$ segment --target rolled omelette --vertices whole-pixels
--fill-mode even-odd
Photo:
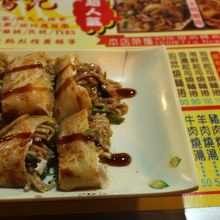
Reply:
[[[20,115],[24,114],[47,115],[52,116],[53,107],[54,103],[54,96],[52,82],[52,77],[48,70],[48,67],[52,61],[45,53],[41,52],[30,54],[14,58],[13,60],[9,62],[8,68],[3,74],[3,90],[2,111],[4,115],[11,118],[15,118]]]
[[[46,115],[42,116],[30,116],[26,114],[21,116],[2,129],[0,132],[0,156],[1,160],[0,167],[0,187],[15,188],[25,187],[26,192],[32,188],[36,190],[42,192],[49,190],[52,186],[43,183],[41,179],[43,176],[44,171],[48,168],[49,164],[49,160],[54,157],[54,153],[46,143],[49,143],[55,132],[53,127],[54,123],[54,119]]]
[[[74,79],[74,74],[75,76],[76,70],[77,60],[75,56],[71,54],[68,54],[63,57],[57,58],[55,64],[56,83],[55,92],[55,98],[54,115],[57,121],[60,122],[66,117],[67,117],[83,109],[85,109],[89,110],[92,108],[91,99],[89,95],[87,90],[81,86],[77,85]]]
[[[107,166],[101,163],[99,157],[98,150],[93,140],[88,139],[84,134],[89,128],[88,119],[88,114],[86,109],[74,114],[75,115],[70,116],[63,120],[60,126],[60,132],[57,144],[57,148],[59,164],[58,179],[59,186],[60,190],[65,191],[70,191],[79,188],[104,188],[108,185],[107,170]]]

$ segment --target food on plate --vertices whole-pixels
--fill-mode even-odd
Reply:
[[[122,88],[121,84],[115,81],[108,79],[105,72],[101,69],[99,65],[92,63],[85,63],[81,61],[72,54],[70,54],[56,60],[56,64],[55,68],[56,72],[55,107],[55,116],[58,121],[62,121],[60,127],[60,133],[58,142],[59,172],[59,185],[61,190],[68,191],[77,188],[100,187],[104,187],[107,178],[106,167],[103,163],[120,166],[128,165],[131,160],[128,154],[114,154],[110,153],[110,147],[112,132],[110,127],[110,123],[119,124],[124,120],[123,115],[127,113],[128,109],[128,105],[120,101],[124,98],[135,96],[135,90],[126,88]]]
[[[119,23],[119,32],[140,32],[161,31],[183,30],[192,20],[189,10],[187,6],[186,0],[144,0],[146,1],[140,0],[131,0],[127,1],[117,0],[115,7],[118,14],[121,18],[121,20]]]
[[[106,164],[114,166],[125,166],[131,163],[131,157],[125,153],[118,153],[112,154],[110,151],[110,139],[112,135],[112,132],[109,121],[104,114],[88,115],[87,109],[84,109],[64,119],[60,126],[60,132],[57,143],[57,148],[59,164],[59,172],[58,176],[59,182],[59,188],[63,191],[69,191],[78,188],[105,188],[108,184],[107,168]]]
[[[220,1],[218,0],[198,0],[197,2],[202,15],[204,19],[206,24],[215,27],[220,27]]]
[[[79,62],[74,77],[76,84],[82,86],[87,90],[92,101],[92,114],[100,113],[101,114],[105,114],[106,116],[112,124],[120,124],[124,119],[122,116],[126,114],[128,110],[128,107],[126,103],[122,102],[122,99],[131,97],[135,95],[135,90],[126,88],[122,88],[121,84],[115,81],[111,80],[107,78],[107,73],[103,71],[99,65],[92,63],[85,63]]]
[[[58,140],[58,144],[57,148],[59,161],[59,174],[58,176],[60,189],[64,191],[68,191],[72,190],[76,188],[87,188],[92,187],[97,188],[101,187],[101,188],[105,187],[107,183],[107,179],[106,166],[100,162],[99,156],[103,150],[100,146],[97,147],[95,142],[90,136],[85,134],[89,128],[88,114],[86,109],[85,109],[77,113],[64,119],[60,126],[60,132]]]
[[[78,63],[76,58],[74,55],[68,54],[63,57],[60,57],[56,59],[55,68],[56,77],[55,98],[54,115],[58,122],[61,122],[64,118],[73,114],[85,108],[89,110],[92,106],[91,105],[91,99],[86,89],[79,85],[76,85],[76,83],[74,79],[74,74],[76,74],[77,63]]]
[[[54,119],[50,117],[45,115],[41,116],[30,116],[26,114],[19,117],[9,124],[3,128],[0,132],[0,156],[1,160],[0,167],[0,187],[11,187],[15,188],[24,187],[24,190],[27,191],[31,189],[34,189],[40,192],[44,192],[51,189],[56,186],[53,180],[49,183],[44,183],[42,179],[43,179],[47,176],[50,165],[54,157],[54,149],[51,148],[51,142],[55,134],[55,123]]]
[[[28,55],[16,57],[12,60],[9,63],[6,70],[3,73],[2,106],[2,111],[5,116],[12,118],[24,114],[39,114],[37,115],[46,114],[52,117],[52,112],[54,103],[54,99],[52,81],[52,74],[49,73],[49,67],[52,61],[47,55],[46,53],[38,52],[39,53],[28,54]]]
[[[59,190],[68,191],[80,188],[105,188],[109,183],[107,169],[108,165],[117,166],[125,166],[131,163],[131,157],[125,153],[111,153],[111,141],[112,133],[111,124],[121,124],[124,120],[123,116],[128,112],[128,105],[121,99],[133,97],[136,93],[135,89],[125,88],[118,82],[108,79],[106,74],[98,64],[82,62],[76,55],[70,53],[60,57],[52,58],[42,51],[15,57],[10,60],[10,55],[2,53],[0,60],[0,72],[3,76],[2,87],[2,119],[0,123],[0,156],[1,160],[0,167],[0,187],[10,187],[17,188],[24,187],[24,191],[35,190],[39,192],[45,192],[55,187],[57,183],[53,178],[48,184],[48,170],[58,171],[58,180]]]
[[[121,102],[121,98],[126,98],[133,95],[134,90],[128,90],[122,89],[121,84],[115,81],[108,79],[105,72],[101,69],[99,65],[92,63],[85,63],[79,60],[74,54],[69,54],[56,60],[55,68],[56,76],[55,101],[54,113],[55,117],[59,122],[66,117],[71,115],[85,108],[86,108],[90,114],[92,112],[93,114],[100,113],[105,113],[110,122],[116,124],[120,124],[124,120],[122,116],[127,113],[128,108],[127,104]]]

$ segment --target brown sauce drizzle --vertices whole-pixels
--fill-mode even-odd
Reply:
[[[94,137],[89,135],[85,135],[81,133],[77,133],[67,136],[60,137],[57,142],[60,145],[67,144],[78,140],[86,142],[89,141],[93,141],[96,145],[96,146],[101,148],[105,151],[107,151]],[[101,158],[102,162],[112,166],[126,166],[130,164],[131,162],[131,157],[129,154],[125,153],[114,153],[116,154],[111,154],[111,158],[109,159],[105,157]]]
[[[86,141],[91,141],[95,142],[95,141],[94,137],[89,135],[85,135],[81,133],[75,133],[73,134],[72,134],[68,136],[64,136],[59,138],[58,140],[58,144],[61,145],[70,143],[74,141],[80,140],[81,141],[88,142]]]
[[[61,95],[61,94],[72,82],[72,77],[67,78],[64,82],[63,82],[59,88],[55,93],[55,98],[56,98]]]
[[[25,133],[19,133],[10,135],[3,137],[0,139],[0,143],[11,140],[12,139],[16,139],[14,138],[20,139],[24,139],[33,138],[33,134],[28,132],[23,132]]]
[[[130,98],[134,97],[137,93],[136,90],[129,88],[121,88],[116,90],[117,95],[121,98]]]
[[[97,81],[98,85],[97,90],[98,88],[99,94],[99,96],[102,98],[106,98],[110,97],[110,96],[107,90],[102,87],[102,83],[103,84],[100,79],[96,76],[89,75],[85,75],[85,76],[79,79],[78,81],[86,80],[90,81],[88,80],[95,79]],[[130,98],[134,97],[137,93],[135,89],[127,88],[118,88],[120,89],[116,89],[115,91],[118,97],[119,96],[121,99],[126,98]]]
[[[19,72],[22,71],[31,69],[40,68],[44,68],[42,64],[39,62],[37,64],[23,65],[25,66],[16,67],[8,70],[4,72],[4,75],[11,73]]]
[[[102,158],[102,162],[103,162],[109,165],[114,166],[119,166],[117,167],[125,166],[129,165],[131,163],[131,159],[132,160],[130,155],[126,153],[113,153],[115,154],[111,154],[111,158],[106,158],[108,157]]]
[[[33,90],[38,91],[44,91],[53,92],[53,90],[48,88],[40,87],[32,87],[32,85],[28,84],[27,85],[17,88],[9,90],[4,93],[3,94],[3,99],[8,97],[12,95],[23,93],[25,93]]]

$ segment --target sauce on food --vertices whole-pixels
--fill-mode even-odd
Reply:
[[[95,142],[96,146],[99,147],[103,148],[103,150],[106,151],[105,148],[102,147],[100,143],[94,139],[94,137],[89,135],[85,135],[81,133],[75,133],[77,134],[72,134],[68,136],[64,136],[58,139],[58,144],[61,145],[70,143],[74,141],[80,140],[81,141],[88,142],[86,141],[91,141]],[[131,157],[129,154],[125,153],[114,153],[116,154],[111,154],[111,158],[103,158],[102,161],[103,162],[112,166],[126,166],[130,164],[131,162]]]
[[[32,138],[33,136],[33,134],[28,132],[24,132],[22,133],[18,133],[10,135],[3,137],[0,139],[0,143],[3,142],[8,141],[12,139],[23,139]]]
[[[25,66],[16,67],[8,70],[4,72],[4,75],[11,73],[19,72],[21,71],[33,69],[38,68],[44,68],[42,64],[39,62],[37,64],[23,65]]]
[[[18,94],[27,92],[35,90],[33,91],[42,91],[53,92],[53,90],[48,88],[42,87],[33,87],[32,85],[28,84],[27,85],[13,89],[11,89],[3,93],[2,97],[4,98],[2,99],[9,97],[9,96]]]
[[[117,95],[121,98],[131,98],[135,96],[137,92],[136,91],[136,90],[129,88],[121,88],[116,90]]]

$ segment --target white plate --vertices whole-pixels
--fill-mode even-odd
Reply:
[[[196,190],[198,186],[196,173],[194,163],[190,146],[177,97],[167,54],[165,47],[158,47],[151,49],[142,49],[130,50],[126,49],[116,50],[75,50],[82,61],[98,63],[106,71],[109,78],[119,81],[126,87],[137,89],[137,95],[133,98],[124,101],[129,104],[129,111],[123,124],[113,126],[112,148],[112,152],[128,152],[132,157],[132,163],[126,167],[108,167],[109,172],[110,184],[107,189],[66,192],[62,192],[54,190],[42,194],[33,191],[25,192],[21,189],[0,189],[0,201],[17,201],[41,199],[46,200],[95,198],[118,197],[145,196],[153,196],[165,194],[180,194],[191,191]],[[149,187],[149,182],[158,179],[165,181],[169,186],[162,189],[156,189]],[[32,52],[31,50],[7,50],[11,57]],[[170,166],[169,162],[172,158],[178,156],[181,160],[180,164],[175,168]],[[67,50],[63,51],[49,50],[48,52],[52,57],[60,56],[68,52]]]

